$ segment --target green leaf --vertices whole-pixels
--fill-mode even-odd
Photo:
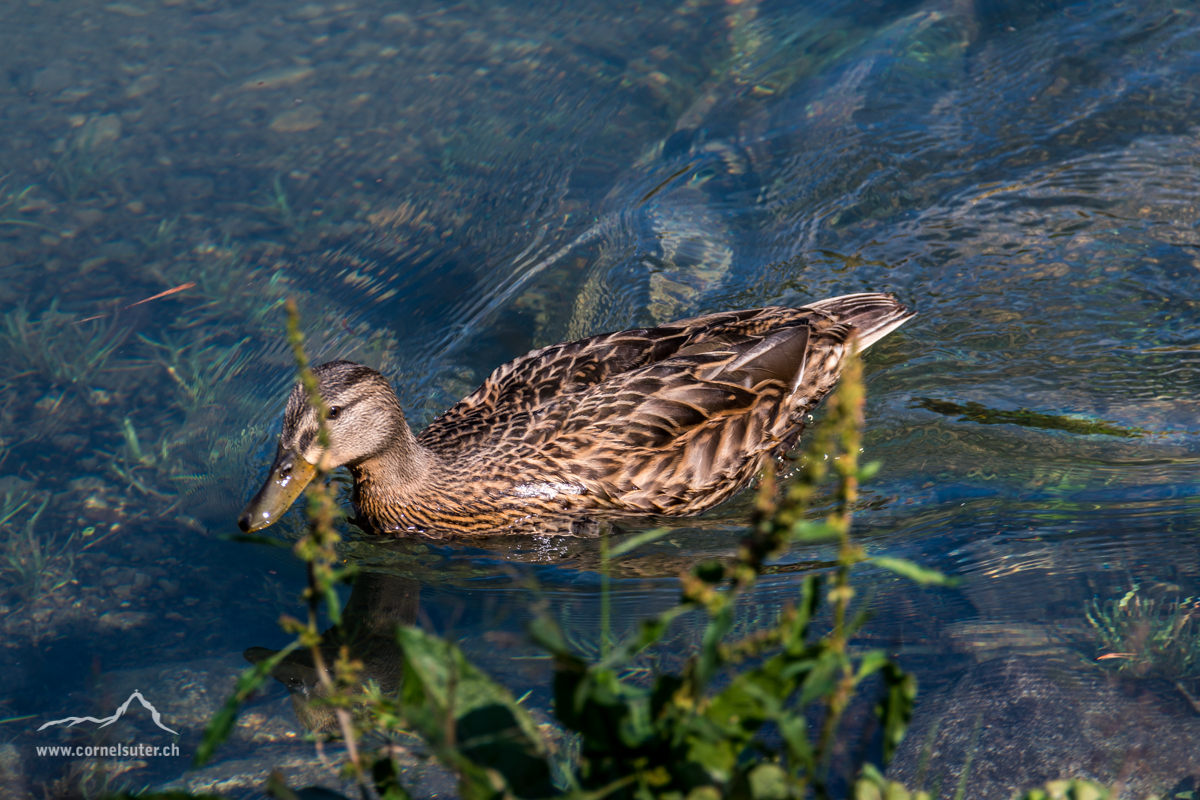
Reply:
[[[1049,800],[1053,798],[1061,798],[1065,800],[1104,800],[1112,795],[1112,790],[1099,784],[1080,779],[1050,781],[1044,788],[1031,789],[1021,796],[1021,800]]]
[[[783,632],[782,639],[784,646],[791,651],[795,651],[804,647],[810,622],[820,602],[820,594],[821,580],[819,576],[809,575],[802,584],[800,601],[794,610],[794,616],[788,628]]]
[[[807,720],[801,713],[787,712],[777,722],[777,726],[786,746],[788,761],[794,768],[802,767],[805,774],[812,776],[816,768],[816,762],[809,737],[809,732]]]
[[[404,655],[404,676],[400,690],[404,715],[436,752],[441,760],[460,772],[460,791],[465,800],[482,800],[502,793],[497,780],[517,797],[533,799],[556,795],[545,756],[546,748],[539,731],[526,710],[515,702],[509,691],[471,664],[456,646],[411,626],[400,626],[396,637]]]
[[[833,691],[838,675],[844,662],[844,656],[828,649],[820,653],[815,664],[803,683],[799,703],[802,707],[819,697],[826,697]]]
[[[922,585],[937,585],[949,587],[953,587],[961,584],[961,579],[943,574],[939,571],[923,567],[909,560],[905,559],[881,556],[870,559],[870,563],[891,571]]]
[[[737,755],[741,748],[734,741],[719,731],[714,731],[711,736],[694,735],[689,738],[688,761],[702,766],[704,771],[710,780],[723,783],[729,780],[737,766]]]
[[[734,605],[732,602],[725,604],[710,620],[704,631],[694,671],[697,690],[702,693],[715,672],[724,663],[721,654],[721,643],[732,627],[734,619],[733,615]]]
[[[761,763],[749,771],[749,783],[753,800],[784,800],[790,796],[787,776],[786,772],[776,763]]]
[[[917,692],[917,683],[914,676],[901,670],[895,663],[889,661],[880,668],[887,691],[876,707],[876,713],[882,723],[883,731],[883,758],[885,764],[890,762],[906,731],[911,720]]]
[[[863,764],[863,776],[854,785],[853,800],[931,800],[929,793],[922,791],[913,792],[899,782],[886,780],[872,764]]]
[[[723,690],[714,697],[704,712],[706,717],[729,738],[734,740],[739,749],[747,743],[751,735],[767,721],[776,717],[795,684],[778,676],[779,661],[773,657],[764,667],[746,671],[740,674]]]
[[[860,661],[856,678],[859,682],[872,674],[888,666],[891,662],[886,652],[879,650],[872,650],[863,655]]]
[[[411,796],[399,781],[399,776],[396,770],[395,764],[390,757],[384,755],[376,759],[371,768],[372,778],[380,800],[411,800]]]

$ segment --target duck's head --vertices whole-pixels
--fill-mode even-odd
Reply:
[[[327,471],[345,465],[352,467],[397,449],[404,450],[415,445],[396,394],[387,380],[374,369],[348,361],[335,361],[313,368],[320,394],[328,410],[328,449],[320,444],[318,411],[311,404],[303,386],[297,382],[289,396],[276,456],[267,480],[238,517],[238,524],[243,532],[257,531],[274,523],[281,517],[313,478],[319,464]]]

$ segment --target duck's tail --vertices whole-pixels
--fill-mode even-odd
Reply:
[[[885,293],[856,293],[826,299],[804,306],[828,314],[837,321],[854,327],[860,353],[911,319],[915,314],[893,296]]]

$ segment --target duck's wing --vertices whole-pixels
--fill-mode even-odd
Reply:
[[[712,314],[652,328],[642,328],[602,334],[571,342],[558,344],[532,351],[497,368],[481,386],[431,423],[418,437],[422,444],[437,451],[454,452],[504,437],[516,418],[524,418],[554,404],[575,398],[619,375],[629,373],[677,354],[686,347],[700,345],[731,325],[743,324],[774,309],[753,309]]]
[[[571,404],[545,410],[524,434],[519,462],[555,465],[559,482],[577,481],[599,506],[622,512],[676,514],[708,509],[730,496],[757,472],[768,457],[793,446],[802,429],[804,417],[834,385],[852,337],[864,349],[913,316],[890,296],[872,294],[838,298],[801,309],[771,309],[769,314],[730,325],[705,340],[687,345],[671,357],[619,376]],[[770,319],[770,326],[755,324]]]
[[[657,463],[674,448],[675,457],[727,466],[735,452],[757,453],[781,447],[800,414],[816,403],[835,381],[844,344],[852,334],[867,346],[913,316],[890,295],[862,294],[829,299],[800,309],[773,307],[710,314],[653,328],[622,331],[544,348],[501,366],[473,393],[432,423],[419,437],[431,449],[464,455],[476,448],[493,448],[504,461],[572,466],[591,459],[596,474],[616,474],[636,451]],[[792,402],[808,393],[811,403]],[[607,442],[611,452],[598,449]]]
[[[725,335],[724,340],[689,345],[680,354],[620,376],[571,403],[560,403],[543,410],[512,446],[513,464],[538,465],[551,483],[578,486],[591,497],[591,506],[627,512],[676,514],[716,504],[742,485],[770,453],[786,448],[800,431],[800,418],[832,385],[833,377],[810,386],[804,380],[817,374],[815,362],[843,346],[850,329],[842,325],[818,332],[803,318],[765,334]],[[792,402],[799,394],[808,394],[807,402]]]

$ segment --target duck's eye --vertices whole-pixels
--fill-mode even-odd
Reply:
[[[330,407],[328,413],[328,419],[335,419],[339,414],[342,408],[334,406],[336,407]]]

